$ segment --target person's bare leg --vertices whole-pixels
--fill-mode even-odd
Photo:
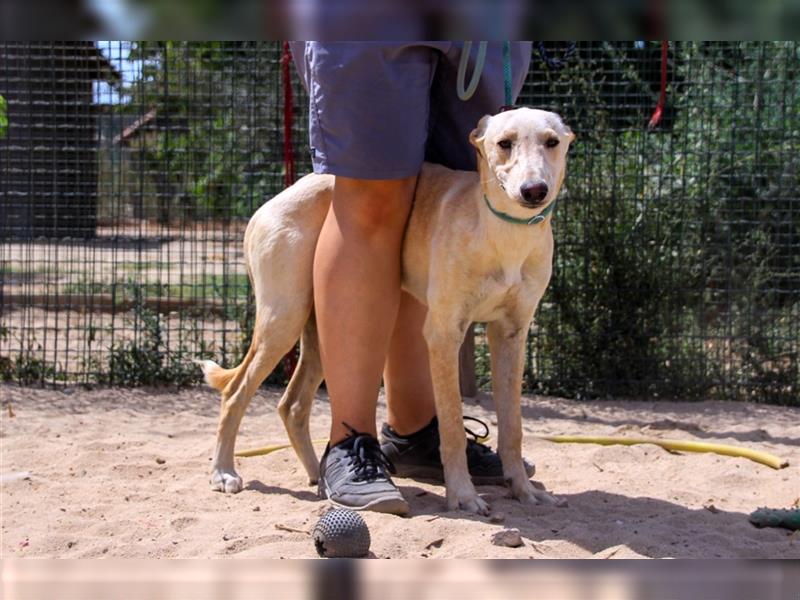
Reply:
[[[358,431],[376,435],[376,406],[383,368],[400,301],[401,255],[403,234],[412,203],[416,177],[399,180],[364,180],[336,177],[332,204],[320,235],[314,259],[314,299],[322,363],[331,405],[331,446],[349,435],[345,422]]]
[[[428,356],[428,349],[422,331],[427,308],[408,293],[402,291],[399,310],[389,347],[384,373],[384,383],[387,397],[388,413],[387,422],[398,435],[408,435],[418,431],[430,423],[436,413]]]

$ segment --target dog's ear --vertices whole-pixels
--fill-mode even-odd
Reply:
[[[563,134],[565,135],[570,143],[574,141],[575,135],[569,126],[565,124],[563,120],[559,115],[559,120]]]
[[[470,133],[469,138],[470,143],[480,152],[480,146],[486,131],[491,115],[484,115],[479,121],[476,128]]]

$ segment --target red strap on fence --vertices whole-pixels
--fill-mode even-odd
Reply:
[[[281,61],[284,108],[283,114],[284,118],[283,144],[285,180],[285,186],[289,187],[295,182],[296,174],[292,139],[293,113],[293,96],[291,80],[292,56],[288,41],[283,41]],[[283,368],[287,378],[291,378],[297,366],[298,360],[298,349],[296,344],[282,359]]]
[[[661,52],[661,86],[659,100],[652,116],[648,124],[648,129],[653,129],[659,122],[662,116],[666,97],[667,73],[668,41],[662,41]]]
[[[284,40],[281,61],[284,105],[284,136],[283,143],[285,175],[285,186],[288,187],[294,183],[296,175],[292,139],[293,111],[293,97],[291,79],[292,56],[288,41]]]

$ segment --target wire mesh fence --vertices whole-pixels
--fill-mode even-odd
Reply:
[[[190,359],[208,357],[235,365],[249,342],[254,309],[242,257],[242,234],[251,213],[285,186],[287,106],[297,173],[309,172],[306,97],[292,67],[289,72],[293,97],[287,100],[280,43],[0,43],[0,196],[0,377],[26,384],[96,383],[118,385],[196,382],[200,373]],[[666,103],[658,126],[646,127],[661,92],[661,43],[537,44],[521,103],[558,111],[577,134],[554,227],[557,246],[554,276],[529,335],[526,390],[570,396],[627,396],[742,399],[800,404],[800,177],[798,169],[800,137],[800,45],[794,42],[750,43],[670,43],[666,64]],[[479,384],[488,387],[488,360],[483,328],[476,329]],[[286,375],[280,367],[270,380],[281,382]]]

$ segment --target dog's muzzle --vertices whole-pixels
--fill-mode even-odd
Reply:
[[[548,185],[543,180],[528,180],[520,186],[520,194],[522,198],[522,204],[529,208],[538,208],[544,204],[549,191]]]

